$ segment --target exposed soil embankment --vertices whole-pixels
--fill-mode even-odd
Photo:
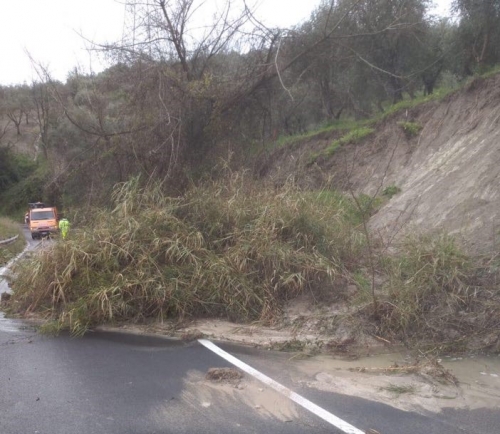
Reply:
[[[476,79],[463,89],[448,96],[443,101],[432,101],[387,117],[375,126],[376,131],[359,143],[344,145],[327,158],[323,157],[310,165],[311,154],[328,146],[338,133],[329,138],[324,137],[287,149],[281,149],[269,158],[260,174],[278,183],[292,175],[303,185],[316,188],[330,186],[345,190],[352,187],[356,192],[372,195],[380,193],[388,186],[395,186],[401,189],[371,220],[371,227],[387,240],[410,229],[425,232],[444,230],[459,237],[472,253],[489,253],[496,250],[500,241],[498,219],[500,211],[500,75],[485,79]],[[404,123],[411,123],[421,129],[410,137],[403,127]]]

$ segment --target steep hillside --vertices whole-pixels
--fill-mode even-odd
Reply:
[[[500,74],[486,79],[475,79],[464,88],[439,101],[432,101],[387,117],[374,126],[375,131],[358,143],[342,145],[328,156],[312,157],[329,146],[339,134],[327,135],[276,151],[261,168],[260,175],[280,184],[292,174],[301,185],[314,188],[331,187],[372,195],[383,192],[387,187],[396,187],[401,190],[372,217],[370,226],[387,240],[410,229],[425,232],[445,230],[461,239],[469,250],[476,253],[487,253],[497,249],[500,242],[498,218],[500,214]]]

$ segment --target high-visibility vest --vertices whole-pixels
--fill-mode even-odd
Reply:
[[[67,231],[69,227],[69,221],[65,219],[62,219],[59,223],[59,229],[61,229],[63,231]]]

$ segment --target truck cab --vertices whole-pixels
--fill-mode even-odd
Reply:
[[[28,210],[25,214],[24,220],[25,218],[25,224],[29,225],[30,214],[30,210],[33,209],[40,208],[44,208],[48,207],[48,206],[41,202],[35,202],[31,203],[28,203]]]
[[[29,228],[31,233],[32,239],[42,238],[43,237],[58,233],[58,218],[57,209],[54,207],[45,207],[43,208],[34,208],[30,209],[29,214]]]

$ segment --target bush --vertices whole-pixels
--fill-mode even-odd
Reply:
[[[398,122],[398,124],[403,130],[407,139],[417,136],[422,129],[423,127],[419,123],[413,122]]]
[[[383,190],[382,195],[390,199],[395,195],[401,192],[401,189],[398,187],[394,185],[389,185],[391,186],[388,186]]]
[[[19,177],[17,181],[13,183],[0,195],[1,211],[6,214],[19,218],[23,216],[29,202],[40,201],[45,200],[44,195],[44,187],[47,185],[48,173],[45,167],[34,164],[25,168],[30,167],[28,172],[22,171],[23,175]]]

